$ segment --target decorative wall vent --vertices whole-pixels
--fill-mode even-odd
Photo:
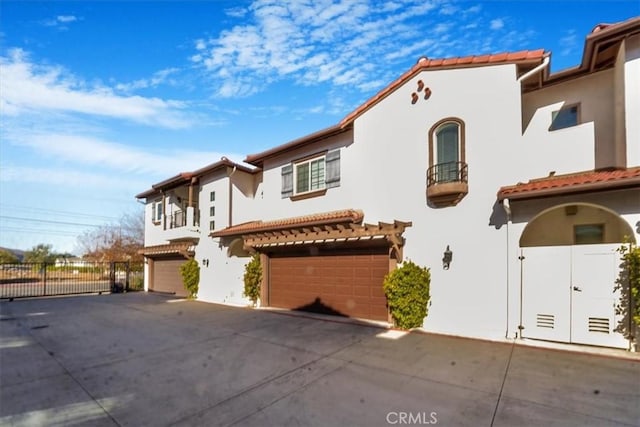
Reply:
[[[589,324],[589,332],[597,332],[609,334],[610,332],[610,326],[608,318],[603,318],[589,317],[588,326]]]
[[[430,97],[432,92],[430,88],[425,86],[424,82],[420,79],[417,83],[417,90],[411,94],[411,103],[414,104],[418,101],[419,98],[418,93],[422,93],[424,88],[424,94],[423,99],[427,101]]]
[[[536,322],[536,326],[542,328],[554,329],[555,321],[555,317],[554,315],[546,314],[537,314]]]

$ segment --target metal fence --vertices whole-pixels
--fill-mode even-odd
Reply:
[[[96,262],[79,265],[58,265],[50,263],[34,263],[0,264],[0,299],[8,299],[28,297],[62,295],[91,293],[122,292],[134,290],[141,290],[143,286],[143,263],[115,262]]]

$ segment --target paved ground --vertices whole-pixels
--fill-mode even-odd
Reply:
[[[577,426],[640,425],[640,361],[414,333],[392,339],[379,328],[188,301],[173,302],[166,297],[141,293],[6,301],[0,304],[0,425],[183,426],[203,425],[292,426],[307,425],[330,426],[440,425],[463,426],[573,425]]]

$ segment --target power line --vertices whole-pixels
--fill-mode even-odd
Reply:
[[[78,234],[70,231],[58,230],[51,230],[35,229],[12,227],[1,227],[2,231],[14,232],[34,234],[51,235],[56,235],[70,237],[77,237]]]
[[[75,226],[92,227],[98,228],[102,226],[101,225],[81,223],[77,223],[62,221],[47,220],[32,218],[26,218],[16,217],[10,216],[0,215],[0,218],[5,219],[16,221],[43,223]]]
[[[93,218],[107,220],[118,220],[118,218],[109,216],[84,213],[67,211],[48,209],[37,207],[22,206],[3,203],[0,202],[0,206],[3,206],[8,208],[21,210],[32,211],[40,213],[47,213],[62,214],[66,216],[80,217],[85,218]]]

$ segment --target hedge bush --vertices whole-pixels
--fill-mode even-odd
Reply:
[[[422,326],[424,319],[428,313],[428,305],[430,298],[430,272],[428,268],[421,267],[410,261],[407,261],[400,267],[389,273],[384,280],[383,286],[387,299],[388,304],[395,326],[405,330]]]
[[[621,261],[619,274],[613,291],[620,291],[620,299],[616,306],[616,314],[623,316],[616,330],[623,333],[626,338],[634,340],[638,343],[638,332],[640,332],[640,247],[633,243],[627,242],[617,249],[621,257]]]
[[[200,267],[195,259],[191,259],[180,266],[180,272],[182,276],[184,287],[187,290],[189,298],[196,298],[198,293],[199,285],[199,279]]]
[[[244,296],[250,299],[250,300],[255,307],[260,296],[260,287],[262,279],[262,269],[259,254],[255,254],[252,258],[250,262],[245,265],[244,282]]]

